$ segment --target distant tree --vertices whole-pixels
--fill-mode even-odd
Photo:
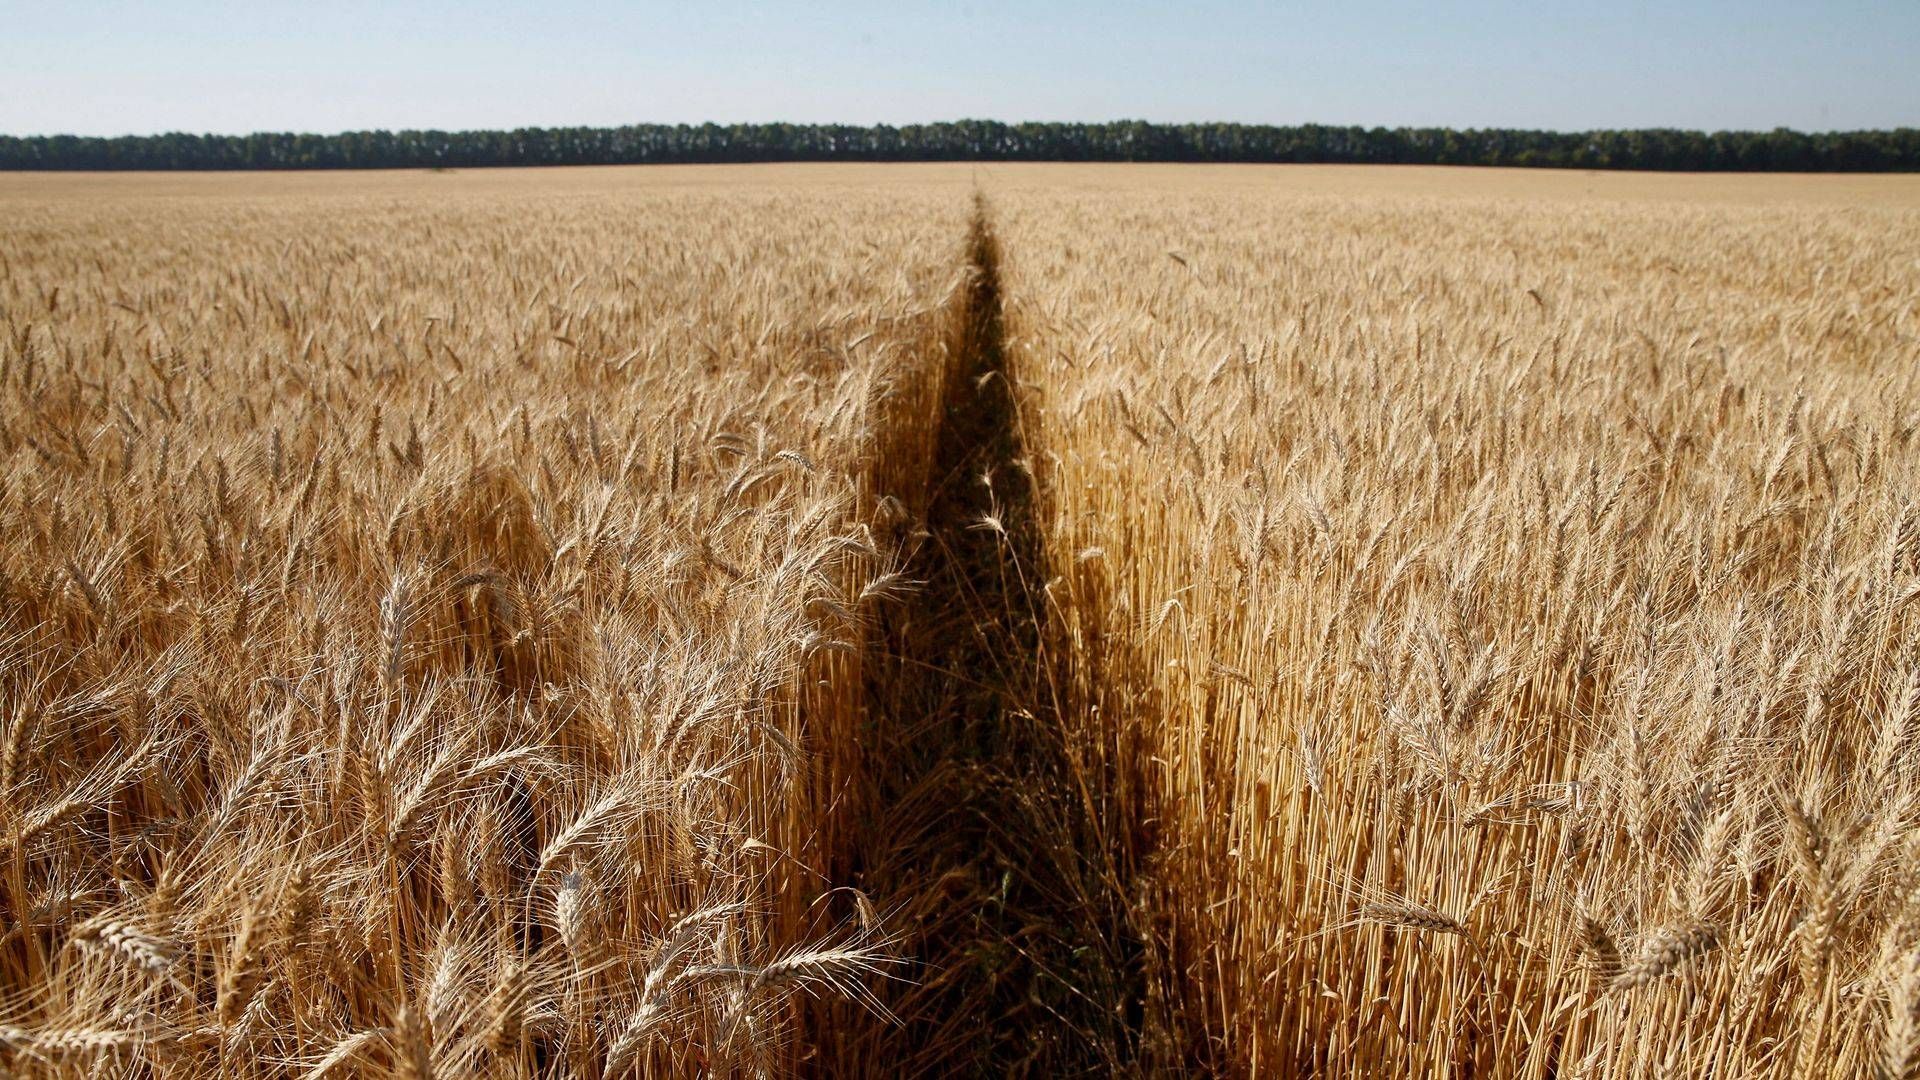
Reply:
[[[1275,162],[1351,162],[1714,171],[1920,171],[1920,129],[1809,134],[1779,128],[1768,132],[1705,132],[1664,129],[1562,133],[1506,129],[1382,128],[1226,124],[1155,124],[1139,120],[1092,124],[966,120],[904,127],[770,124],[630,125],[613,128],[516,129],[509,131],[359,131],[328,135],[271,133],[230,136],[171,133],[142,137],[0,136],[0,170],[160,170],[460,167],[704,162],[966,160]]]

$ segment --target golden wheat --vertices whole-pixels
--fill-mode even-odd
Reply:
[[[1920,482],[1920,220],[1909,193],[1878,206],[1809,180],[1560,177],[1347,171],[1350,186],[1259,169],[1186,182],[1116,173],[1082,187],[1011,174],[997,193],[1013,353],[1054,509],[1048,531],[1062,635],[1081,662],[1077,740],[1113,788],[1124,832],[1157,837],[1128,889],[1150,899],[1132,923],[1145,951],[1146,1065],[1239,1074],[1861,1076],[1882,1059],[1879,1041],[1857,1034],[1892,1017],[1885,1059],[1905,1061],[1906,960],[1896,938],[1917,914],[1896,886],[1913,848],[1915,770],[1908,709],[1920,630],[1912,525]]]
[[[1914,1074],[1920,858],[1920,189],[1904,178],[1668,177],[1425,169],[802,166],[351,175],[0,177],[0,1069],[47,1076],[1218,1074],[1799,1077]]]
[[[104,198],[55,187],[8,192],[0,233],[5,349],[0,365],[0,713],[5,719],[2,1001],[12,1068],[158,1076],[656,1074],[785,1070],[795,1056],[796,996],[844,989],[874,970],[883,928],[863,928],[820,882],[858,778],[845,759],[862,717],[861,653],[868,613],[902,588],[898,544],[874,535],[874,506],[910,464],[889,463],[922,366],[937,363],[965,225],[965,188],[760,184],[638,183],[629,172],[554,184],[530,176],[369,178],[294,192],[214,176],[176,196],[146,186]]]

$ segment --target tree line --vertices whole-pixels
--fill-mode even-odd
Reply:
[[[1650,170],[1867,172],[1920,170],[1920,128],[1811,133],[1790,130],[1719,132],[1657,129],[1562,132],[1501,129],[1400,128],[1306,125],[1103,123],[1022,123],[964,120],[898,127],[817,124],[641,125],[476,131],[382,130],[330,134],[266,133],[223,135],[177,133],[125,137],[0,136],[0,170],[214,170],[372,168],[458,168],[500,166],[807,161],[1018,161],[1431,164]]]

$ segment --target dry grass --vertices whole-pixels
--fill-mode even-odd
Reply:
[[[1908,1076],[1920,1054],[1920,308],[1920,191],[1907,179],[1635,177],[1427,170],[1093,168],[1056,166],[495,171],[413,175],[0,178],[0,1070],[55,1076],[531,1076],[1204,1072],[1232,1075]],[[966,232],[976,180],[998,237]]]

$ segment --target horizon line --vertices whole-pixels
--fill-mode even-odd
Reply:
[[[613,130],[623,128],[848,128],[868,130],[891,130],[975,124],[1016,127],[1106,126],[1136,124],[1152,127],[1213,127],[1255,129],[1315,129],[1395,132],[1399,131],[1508,132],[1541,135],[1570,136],[1610,133],[1674,133],[1708,135],[1768,135],[1823,136],[1900,133],[1916,130],[1916,126],[1804,129],[1781,125],[1765,128],[1711,128],[1676,126],[1642,126],[1569,128],[1468,125],[1334,123],[1317,121],[1149,120],[1137,117],[1117,117],[1100,120],[1008,120],[965,116],[896,124],[884,122],[756,120],[726,121],[719,120],[685,121],[634,120],[615,124],[592,123],[438,127],[406,126],[360,127],[325,130],[285,128],[259,128],[247,131],[221,131],[180,128],[110,134],[84,134],[62,131],[0,132],[0,139],[66,139],[99,140],[146,139],[180,136],[200,138],[244,138],[256,136],[303,136],[330,137],[379,133],[427,133],[454,134],[580,130]]]

